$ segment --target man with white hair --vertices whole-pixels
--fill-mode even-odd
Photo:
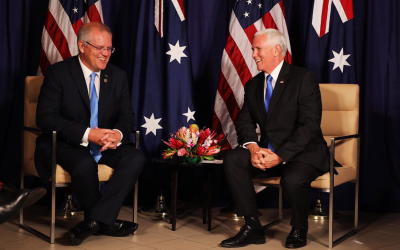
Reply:
[[[252,176],[263,177],[281,176],[281,185],[284,195],[293,208],[291,221],[292,229],[286,241],[285,248],[298,248],[307,245],[308,217],[311,182],[328,171],[329,152],[320,127],[322,112],[321,96],[318,82],[314,74],[308,70],[291,65],[284,61],[287,49],[285,37],[282,33],[274,29],[268,29],[257,32],[254,36],[252,47],[253,52],[252,56],[261,72],[245,84],[245,98],[236,127],[238,138],[239,146],[225,155],[224,162],[224,167],[228,184],[236,204],[238,216],[244,216],[246,224],[242,227],[237,235],[221,242],[220,247],[241,247],[251,244],[262,244],[266,241],[264,231],[259,220],[254,188],[252,181]],[[258,123],[261,134],[260,141],[255,130]]]

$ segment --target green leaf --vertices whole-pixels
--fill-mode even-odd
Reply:
[[[214,157],[212,156],[204,156],[204,159],[211,161],[215,160],[214,159]]]

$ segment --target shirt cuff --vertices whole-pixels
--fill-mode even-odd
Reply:
[[[247,149],[246,145],[253,144],[253,143],[258,144],[255,142],[246,142],[248,143],[244,143],[242,146],[242,147]]]
[[[121,140],[118,142],[117,147],[121,145],[122,143],[123,135],[121,131],[117,129],[112,129],[119,132],[121,136]]]
[[[82,146],[87,147],[89,142],[88,141],[88,137],[90,129],[91,128],[87,128],[84,134],[80,144]]]

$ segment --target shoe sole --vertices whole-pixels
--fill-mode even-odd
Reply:
[[[115,237],[126,237],[130,235],[133,235],[136,230],[137,232],[138,226],[138,224],[136,224],[135,227],[131,228],[128,232],[122,232],[115,234],[111,234],[103,232],[101,230],[97,232],[97,233],[101,235],[105,235]]]
[[[77,243],[76,240],[75,236],[74,235],[74,234],[69,231],[69,235],[71,240],[72,245],[76,246],[81,244],[82,243]]]
[[[260,240],[262,239],[254,241],[253,241],[247,244],[237,245],[231,246],[233,245],[226,245],[226,246],[219,244],[220,247],[231,248],[236,248],[245,247],[251,244],[260,245],[260,244],[264,244],[266,243],[266,239],[264,239]]]
[[[293,244],[285,245],[285,248],[292,249],[296,249],[304,247],[308,244],[306,242],[306,244],[298,246],[294,247],[296,246],[293,246]]]

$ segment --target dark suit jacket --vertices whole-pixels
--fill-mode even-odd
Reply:
[[[317,79],[313,73],[305,69],[291,65],[284,62],[274,88],[267,115],[264,104],[264,82],[265,76],[263,71],[249,81],[245,86],[245,97],[244,102],[236,127],[239,144],[243,144],[247,142],[257,142],[258,138],[255,129],[257,123],[260,127],[261,135],[259,146],[266,148],[269,141],[275,150],[275,153],[282,158],[284,162],[295,161],[302,162],[313,166],[325,172],[329,170],[329,151],[326,143],[323,138],[320,126],[322,114],[322,109],[321,96]]]
[[[78,147],[87,128],[90,127],[90,116],[91,116],[89,95],[85,79],[77,56],[75,56],[53,65],[49,67],[40,92],[37,109],[36,122],[38,127],[45,131],[57,131],[57,156],[60,156],[65,148],[71,146]],[[100,82],[100,91],[98,111],[98,120],[99,128],[117,129],[121,131],[123,135],[123,143],[129,142],[129,137],[135,126],[135,118],[132,107],[126,75],[124,71],[114,65],[108,64],[106,68],[101,71]],[[48,180],[51,174],[51,136],[47,133],[42,133],[37,139],[35,155],[35,164],[39,174],[43,180]]]

